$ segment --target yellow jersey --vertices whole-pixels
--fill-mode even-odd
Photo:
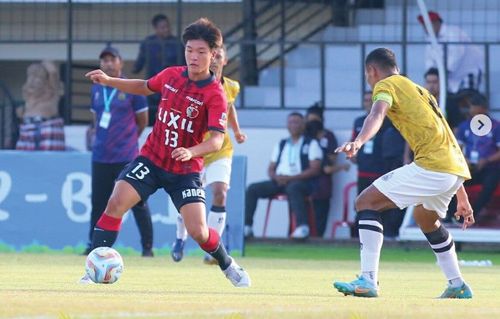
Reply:
[[[393,75],[378,82],[375,86],[373,92],[373,101],[382,100],[390,105],[387,116],[405,139],[414,153],[414,160],[417,165],[431,171],[450,173],[467,179],[471,178],[469,170],[463,154],[452,131],[447,123],[445,118],[441,112],[435,99],[427,90],[401,75]]]
[[[230,136],[228,130],[226,130],[224,138],[223,144],[220,150],[216,152],[210,153],[204,156],[204,166],[208,165],[213,162],[222,158],[231,158],[233,154],[233,147]],[[222,81],[223,88],[226,95],[227,101],[229,105],[234,103],[240,91],[240,86],[238,82],[223,76]],[[207,132],[204,137],[204,140],[208,139],[210,135],[210,132]],[[232,113],[231,108],[228,107],[228,119],[231,111]]]

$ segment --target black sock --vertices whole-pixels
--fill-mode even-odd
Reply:
[[[453,239],[449,239],[450,235],[447,229],[440,225],[437,229],[429,233],[424,233],[431,247],[436,254],[439,253],[445,252],[450,250],[454,244]]]
[[[98,247],[112,247],[117,238],[118,234],[118,231],[115,231],[105,230],[101,228],[95,226],[92,238],[92,249],[94,249]]]
[[[212,252],[208,252],[212,257],[218,261],[219,265],[222,270],[226,270],[230,265],[232,261],[225,248],[221,241],[219,244],[216,250]]]

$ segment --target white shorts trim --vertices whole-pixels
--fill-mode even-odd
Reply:
[[[445,218],[448,206],[453,196],[464,181],[464,178],[448,173],[437,172],[428,170],[420,167],[413,162],[388,173],[377,179],[373,184],[376,188],[393,202],[401,209],[410,206],[423,205],[424,209],[436,211],[440,218]]]
[[[232,158],[227,158],[222,158],[215,161],[207,165],[204,169],[202,173],[203,183],[204,187],[205,187],[215,182],[222,182],[230,186],[230,181],[232,162]]]

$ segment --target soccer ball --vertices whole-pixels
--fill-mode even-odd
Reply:
[[[111,284],[117,281],[121,276],[124,267],[121,255],[115,250],[109,247],[97,247],[88,254],[86,261],[86,272],[92,281],[96,283]]]

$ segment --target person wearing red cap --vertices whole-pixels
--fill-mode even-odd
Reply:
[[[427,45],[425,55],[425,64],[426,70],[433,67],[437,67],[437,60],[443,57],[443,52],[446,52],[447,68],[447,91],[451,93],[456,93],[463,89],[473,89],[478,90],[481,83],[484,61],[484,53],[480,47],[476,45],[465,45],[464,43],[471,42],[470,38],[463,30],[456,26],[452,26],[445,23],[439,13],[429,10],[428,15],[431,22],[434,33],[439,43],[459,42],[463,44],[448,44],[446,50],[442,44],[438,48],[434,48],[430,45]],[[417,19],[424,28],[425,32],[428,33],[424,23],[423,15],[419,15]]]
[[[432,11],[428,11],[428,15],[430,20],[433,27],[434,32],[436,35],[437,36],[439,34],[440,28],[443,22],[443,21],[440,15],[436,12]],[[424,19],[422,15],[419,15],[417,19],[418,19],[419,23],[423,25],[425,29],[424,20]]]

